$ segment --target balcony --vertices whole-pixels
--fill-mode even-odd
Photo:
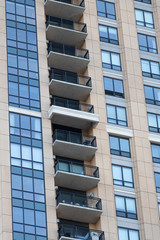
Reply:
[[[94,114],[94,109],[93,105],[88,104],[80,103],[78,101],[62,98],[57,97],[53,97],[51,100],[51,106],[48,112],[49,118],[52,122],[53,124],[57,124],[69,127],[72,127],[86,130],[95,125],[99,122],[99,116],[96,114]]]
[[[93,197],[88,197],[82,194],[75,193],[63,191],[59,191],[57,195],[57,216],[58,218],[81,222],[86,223],[90,223],[94,224],[99,220],[100,216],[102,213],[102,208],[101,199]]]
[[[87,191],[93,188],[95,188],[100,180],[99,175],[99,168],[94,166],[86,165],[76,162],[72,161],[68,159],[58,158],[58,159],[55,163],[55,185],[61,187],[73,189],[76,189],[80,191]]]
[[[68,0],[46,0],[45,3],[45,9],[46,15],[48,15],[53,16],[70,20],[78,21],[82,16],[85,9],[85,7],[84,0],[72,0],[74,1]]]
[[[89,63],[89,54],[88,50],[84,49],[79,49],[72,46],[66,45],[61,44],[53,42],[49,42],[48,49],[48,65],[53,68],[56,68],[61,69],[65,71],[71,71],[77,73],[83,73],[86,69]]]
[[[49,82],[50,92],[53,96],[54,95],[61,97],[70,98],[72,95],[72,99],[75,100],[81,100],[83,101],[87,99],[92,89],[91,79],[90,77],[82,76],[76,74],[71,72],[68,72],[56,69],[51,69],[50,74],[50,84]]]
[[[49,16],[47,17],[46,28],[46,33],[47,39],[51,41],[74,46],[79,47],[82,45],[87,35],[87,31],[86,24],[77,22],[70,21],[65,19],[56,18],[54,17]]]
[[[68,131],[66,130],[56,129],[53,134],[53,154],[58,156],[63,157],[79,160],[86,161],[90,161],[93,157],[95,153],[97,150],[96,137],[82,134],[80,133]]]
[[[59,229],[59,239],[62,240],[71,240],[75,239],[80,240],[78,239],[87,240],[92,240],[90,239],[97,240],[105,240],[104,233],[103,231],[93,230],[89,229],[86,227],[79,226],[68,224],[60,224]]]

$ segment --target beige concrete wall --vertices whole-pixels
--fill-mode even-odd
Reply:
[[[160,232],[158,211],[156,193],[154,175],[150,143],[148,139],[148,126],[146,109],[144,91],[142,74],[141,69],[139,49],[137,37],[137,33],[135,20],[134,5],[134,0],[116,0],[117,19],[119,30],[119,38],[120,42],[122,66],[123,72],[125,96],[126,98],[128,118],[128,123],[130,128],[133,129],[134,136],[131,142],[131,151],[133,166],[135,188],[137,197],[137,206],[141,240],[155,240],[160,239]]]
[[[0,239],[12,240],[12,220],[11,197],[11,189],[10,168],[9,137],[9,124],[8,101],[8,89],[7,66],[7,61],[6,38],[6,30],[5,7],[5,0],[1,0],[0,3]]]
[[[48,76],[47,53],[47,48],[45,31],[46,31],[45,21],[44,4],[44,0],[36,0],[36,6],[37,28],[38,46],[39,62],[39,66],[40,88],[41,102],[42,124],[43,143],[44,159],[45,180],[46,198],[47,220],[48,236],[48,240],[57,240],[58,238],[57,229],[58,231],[58,226],[56,222],[56,205],[54,185],[54,165],[52,149],[52,137],[51,122],[48,118],[48,111],[50,106],[49,93],[49,80]]]
[[[91,163],[92,164],[99,167],[100,173],[100,182],[97,187],[94,191],[96,196],[102,199],[102,203],[103,213],[100,219],[96,225],[90,225],[90,228],[95,228],[101,230],[105,232],[105,239],[112,240],[118,240],[117,228],[117,224],[115,208],[114,195],[112,175],[111,162],[109,144],[109,137],[106,131],[107,118],[106,117],[106,108],[105,99],[103,78],[100,47],[99,36],[96,2],[95,0],[85,0],[86,9],[84,13],[84,21],[87,25],[87,30],[88,34],[85,45],[86,49],[89,49],[90,61],[87,73],[92,79],[93,90],[91,92],[90,99],[90,103],[94,105],[96,115],[99,114],[100,118],[99,124],[90,133],[97,137],[98,150],[94,158]]]

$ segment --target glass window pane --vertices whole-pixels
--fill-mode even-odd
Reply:
[[[119,107],[117,107],[117,116],[118,120],[125,121],[126,121],[126,113],[125,108]]]
[[[120,80],[114,80],[114,84],[115,92],[123,93],[123,82]]]
[[[120,145],[121,151],[130,152],[129,144],[129,140],[127,139],[120,139]]]
[[[25,224],[34,225],[35,224],[34,221],[34,210],[26,209],[24,209],[24,222]]]
[[[119,54],[113,53],[111,53],[111,58],[113,66],[114,65],[120,66],[120,58]]]
[[[22,190],[22,181],[21,176],[16,175],[12,174],[12,189]]]
[[[117,29],[109,27],[108,31],[109,29],[109,38],[111,39],[118,40],[117,31]]]
[[[142,48],[143,51],[145,48],[147,51],[146,47],[147,49],[147,39],[145,35],[139,34],[138,33],[138,37],[139,45],[144,47],[144,49]]]
[[[152,157],[159,158],[160,158],[160,146],[158,145],[151,144],[152,153]]]
[[[102,62],[109,64],[111,64],[110,55],[110,53],[105,51],[102,51]]]
[[[144,11],[144,15],[145,21],[146,23],[153,24],[153,16],[151,12],[148,12]]]
[[[138,231],[133,230],[129,230],[129,240],[139,240],[139,236]]]
[[[143,11],[135,9],[137,10],[135,10],[136,20],[139,21],[137,24],[139,25],[140,23],[139,22],[143,22],[144,20],[143,15]]]
[[[156,116],[157,115],[153,114],[148,113],[147,116],[148,114],[148,123],[150,127],[154,127],[157,128],[157,121]]]
[[[104,84],[105,90],[112,91],[113,91],[113,79],[111,78],[104,77]]]
[[[106,6],[108,15],[115,15],[115,8],[113,3],[108,3],[107,1]]]
[[[42,149],[33,147],[32,148],[33,161],[42,162]]]
[[[159,63],[155,62],[151,62],[151,72],[154,74],[160,75]]]
[[[31,154],[31,147],[30,146],[22,145],[22,158],[24,159],[31,160],[32,159]]]
[[[121,168],[122,167],[113,165],[112,167],[113,175],[113,179],[117,179],[122,180],[122,175]]]
[[[99,27],[100,37],[107,38],[108,38],[108,28],[105,26],[99,25]]]
[[[21,121],[21,128],[26,129],[30,129],[30,117],[25,115],[20,115]]]
[[[153,90],[153,88],[148,86],[144,86],[145,93],[145,97],[149,99],[154,99]],[[160,98],[160,93],[159,96]]]
[[[156,187],[160,188],[160,173],[155,173],[155,177]]]
[[[116,119],[116,113],[115,106],[107,105],[107,117],[109,118]]]
[[[13,222],[23,223],[23,209],[21,208],[13,207]]]
[[[154,37],[149,36],[147,37],[148,43],[148,47],[153,49],[157,49],[156,42],[156,38]]]
[[[110,148],[112,149],[119,150],[119,142],[117,137],[114,137],[110,136]]]
[[[116,210],[123,211],[125,211],[125,204],[124,197],[122,197],[116,196],[115,198],[116,206]]]
[[[122,168],[124,181],[133,182],[132,171],[132,169],[130,168],[126,168],[124,167]]]
[[[128,237],[128,233],[127,229],[119,228],[118,227],[119,240],[129,240]]]
[[[34,190],[35,192],[40,194],[44,194],[44,181],[40,179],[34,179]]]
[[[36,217],[36,225],[39,226],[46,227],[46,220],[45,213],[43,212],[35,211]]]
[[[20,158],[21,154],[20,153],[20,145],[18,144],[11,143],[11,157]]]
[[[127,212],[136,214],[136,208],[135,199],[127,198],[126,199],[126,208]]]
[[[8,66],[17,68],[17,56],[9,54],[8,55]]]
[[[145,60],[141,60],[142,71],[145,72],[151,73],[150,72],[150,68],[149,61]]]
[[[154,90],[155,100],[160,101],[160,89],[156,88],[154,88]]]
[[[33,192],[33,179],[28,177],[23,177],[23,189],[24,191]]]

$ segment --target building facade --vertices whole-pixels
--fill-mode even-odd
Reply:
[[[160,45],[160,0],[152,0],[77,0],[0,0],[0,159],[0,240],[71,240],[75,239],[94,240],[160,240],[160,65],[159,61]]]

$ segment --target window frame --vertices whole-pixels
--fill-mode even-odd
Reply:
[[[125,97],[124,92],[123,80],[119,79],[112,78],[104,76],[103,79],[104,77],[104,86],[105,94],[108,95],[117,97],[124,98]],[[113,91],[109,90],[108,91],[105,87],[105,79],[111,79],[113,88]],[[117,92],[115,89],[115,84],[116,86],[115,81],[120,81],[122,83],[123,93]]]
[[[127,187],[130,188],[134,188],[134,182],[133,175],[133,171],[131,167],[122,166],[120,165],[112,164],[112,176],[113,174],[114,176],[113,172],[114,172],[113,167],[115,166],[120,168],[121,172],[122,180],[121,180],[114,178],[114,177],[113,175],[113,184],[119,186]],[[123,169],[125,169],[126,168],[131,169],[131,172],[132,182],[125,181],[124,178],[124,174]],[[123,183],[121,184],[123,185],[119,184],[116,184],[115,181]],[[132,184],[132,187],[127,185],[127,183]]]
[[[158,127],[158,117],[160,117],[160,115],[158,114],[153,113],[149,112],[147,112],[148,124],[149,131],[152,132],[160,133],[160,127]],[[153,125],[153,127],[149,125],[149,116],[148,118],[149,114],[152,115],[154,115],[156,120],[156,123],[157,127],[154,127]]]
[[[149,28],[154,29],[155,28],[154,24],[153,13],[153,12],[148,11],[140,9],[135,8],[135,18],[136,16],[136,10],[141,11],[143,15],[143,22],[136,19],[136,25]],[[148,13],[150,13],[152,16],[152,23],[153,21],[152,25],[151,23],[147,23],[145,20],[145,12]],[[138,22],[142,23],[143,24],[138,24]],[[147,24],[151,26],[152,27],[147,26]]]
[[[141,69],[142,67],[142,61],[145,61],[149,63],[149,70],[151,71],[147,72],[144,72],[142,68],[142,76],[151,78],[158,79],[160,80],[160,66],[159,62],[153,61],[146,59],[141,59]],[[152,68],[151,63],[155,63],[158,64],[159,68],[159,74],[152,73]]]
[[[119,45],[118,34],[118,29],[115,27],[108,26],[100,24],[99,25],[99,37],[101,42],[104,42],[112,44]],[[102,37],[100,35],[101,31],[100,30],[101,25],[102,27],[106,27],[107,28],[108,38]],[[116,30],[116,34],[117,40],[110,38],[109,29],[113,29]]]
[[[156,88],[157,90],[158,88],[160,93],[160,88],[155,87],[146,85],[144,85],[144,90],[145,92],[145,87],[148,87],[152,89],[153,97],[153,99],[146,98],[146,93],[145,95],[145,99],[146,103],[160,106],[160,99],[159,101],[157,100],[156,100],[155,96],[156,96],[155,92]]]
[[[119,217],[127,218],[136,220],[138,219],[137,214],[136,199],[137,198],[133,198],[119,195],[116,194],[115,197],[115,202],[116,212],[116,216]],[[127,199],[131,199],[134,200],[135,204],[135,213],[130,213],[127,209]],[[124,200],[124,207],[125,207],[124,211],[117,210],[116,201],[116,197],[123,198]]]
[[[111,140],[110,143],[110,154],[113,155],[111,154],[116,155],[118,155],[119,156],[131,158],[130,146],[130,142],[128,138],[113,136],[114,135],[110,135],[109,137],[109,141],[111,136],[112,137],[119,139],[118,140],[119,149],[118,150],[116,149],[111,149]],[[127,140],[128,142],[129,152],[123,151],[121,149],[121,145],[120,140],[122,139],[123,140]]]
[[[98,11],[98,3],[97,6],[97,16],[102,17],[108,18],[114,20],[116,20],[116,16],[115,4],[111,2],[104,1],[100,0],[95,1],[98,2],[104,2],[105,6],[105,11],[103,12]],[[114,14],[115,12],[114,16],[113,14],[108,14],[107,9],[107,4],[112,4],[114,7]],[[102,14],[105,14],[105,16],[100,15]],[[108,17],[111,16],[113,17]]]
[[[146,41],[147,45],[146,48],[145,46],[141,46],[139,42],[139,49],[142,51],[149,52],[157,54],[158,53],[157,44],[156,37],[154,36],[147,35],[139,33],[138,34],[138,43],[139,41],[139,36],[142,35],[140,36],[145,36],[146,37]],[[153,48],[149,47],[149,37],[151,37],[155,39],[156,48]],[[146,50],[144,50],[144,48],[148,49]]]
[[[138,240],[140,240],[139,231],[135,229],[126,228],[122,227],[118,227],[118,237],[119,235],[119,229],[125,229],[127,231],[128,239],[124,239],[126,240],[130,240],[129,232],[131,231],[135,231],[138,232]],[[121,239],[119,238],[119,240],[123,240]],[[136,240],[137,240],[137,239],[136,238]]]
[[[120,53],[114,52],[112,52],[105,50],[102,49],[101,51],[101,55],[102,57],[104,52],[105,54],[106,52],[109,53],[110,63],[111,64],[103,62],[103,56],[102,58],[102,68],[112,69],[113,70],[118,71],[122,71],[121,62],[121,60]],[[112,62],[112,54],[114,54],[118,56],[119,56],[119,61],[120,65],[114,65]],[[110,67],[107,67],[108,65]],[[107,66],[105,66],[106,64]]]
[[[156,192],[159,193],[160,193],[160,185],[158,188],[156,185],[156,179],[155,174],[158,174],[160,180],[160,173],[158,172],[154,172],[155,182]]]
[[[152,4],[151,0],[133,0],[135,1],[144,3],[148,4]],[[148,1],[150,2],[145,2]]]
[[[118,125],[127,127],[128,126],[127,121],[127,115],[126,108],[121,106],[112,105],[110,104],[106,104],[107,119],[107,121],[108,123]],[[108,115],[108,106],[114,107],[115,109],[115,113],[116,117],[115,119],[113,118],[108,117],[109,113]],[[120,108],[124,110],[125,117],[125,121],[121,120],[119,120],[118,109],[120,109]],[[120,124],[120,122],[124,122],[124,124]],[[116,122],[114,124],[113,120],[114,121]],[[112,122],[110,122],[111,120]]]
[[[160,145],[152,143],[151,144],[152,157],[152,161],[155,163],[160,164],[160,157],[158,158],[153,156],[152,145],[153,147],[153,145],[158,147],[159,149],[160,147]]]

